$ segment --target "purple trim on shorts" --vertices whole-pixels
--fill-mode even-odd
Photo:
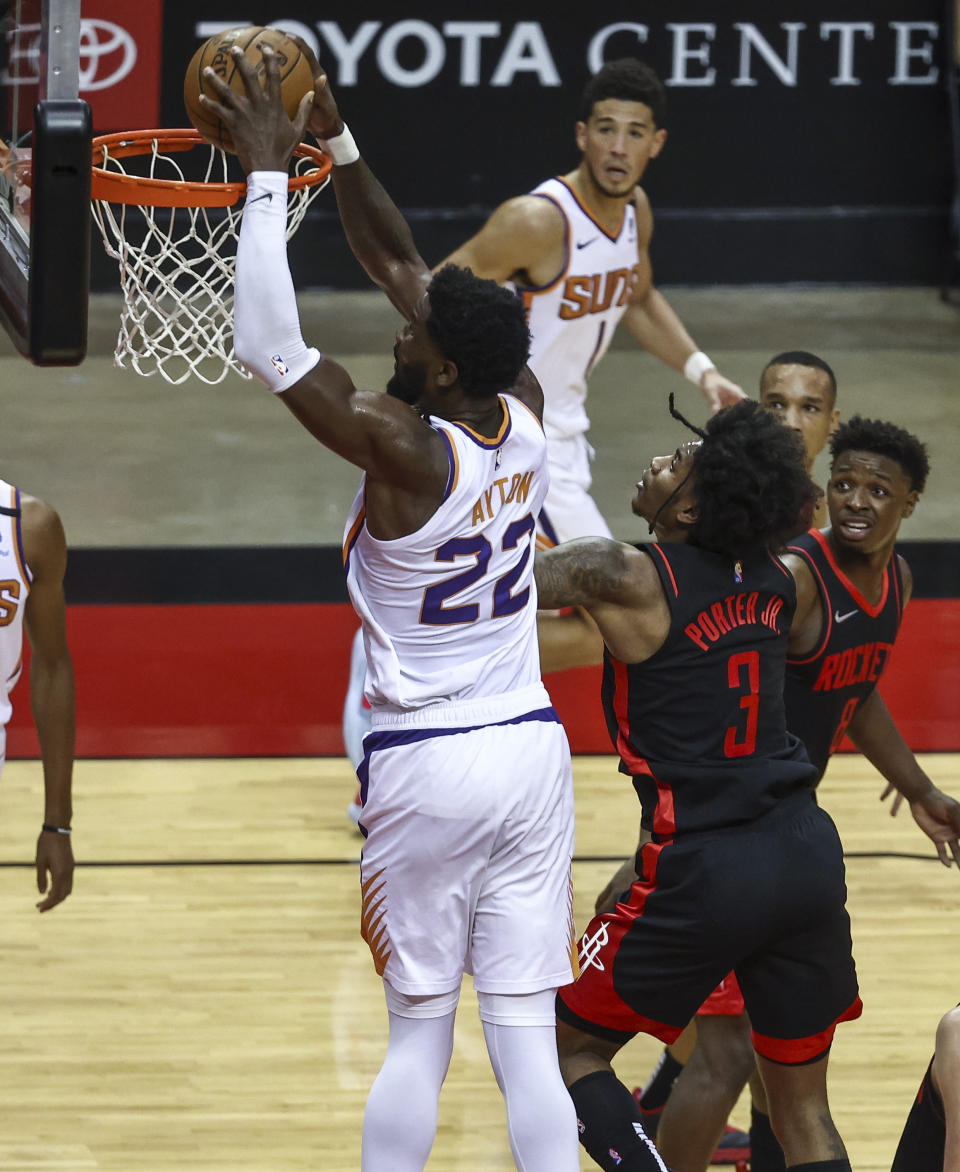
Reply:
[[[368,784],[370,754],[377,750],[414,744],[424,740],[443,736],[456,735],[490,727],[496,727],[536,721],[561,724],[559,717],[552,705],[511,718],[487,724],[448,728],[434,728],[374,731],[364,737],[364,756],[356,771],[360,784],[361,805],[365,804]],[[366,831],[362,824],[362,810],[358,826],[365,837]]]

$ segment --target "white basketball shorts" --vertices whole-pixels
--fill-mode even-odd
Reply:
[[[360,824],[366,835],[361,861],[362,933],[371,948],[377,970],[395,989],[410,995],[439,994],[459,987],[463,972],[472,973],[476,990],[493,993],[530,993],[567,984],[574,977],[571,869],[574,835],[572,772],[567,736],[551,707],[503,722],[479,727],[377,729],[367,735],[360,775],[365,792]]]

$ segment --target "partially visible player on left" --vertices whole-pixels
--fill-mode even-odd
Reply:
[[[44,814],[36,849],[37,889],[44,898],[36,904],[41,913],[59,904],[72,892],[74,864],[70,836],[72,809],[72,774],[75,733],[75,700],[73,667],[67,643],[63,583],[67,554],[63,527],[56,511],[40,499],[21,493],[19,489],[0,479],[0,573],[5,575],[0,581],[0,679],[0,768],[5,760],[6,728],[13,710],[10,695],[22,670],[22,642],[25,629],[32,649],[29,677],[31,708],[40,744],[44,783]]]

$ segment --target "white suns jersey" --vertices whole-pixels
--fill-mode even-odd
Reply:
[[[20,675],[22,664],[23,613],[32,577],[26,563],[23,552],[20,519],[20,494],[18,489],[0,479],[0,764],[5,756],[6,726],[13,712],[10,694]]]
[[[609,346],[615,328],[626,309],[636,281],[638,264],[637,228],[634,204],[627,203],[619,232],[614,238],[596,221],[563,178],[552,178],[542,183],[530,194],[551,200],[560,210],[565,220],[565,248],[563,268],[549,286],[529,287],[513,282],[517,292],[523,296],[531,335],[530,365],[545,392],[544,427],[549,440],[582,434],[590,427],[585,408],[588,376]]]
[[[533,571],[535,522],[548,487],[544,433],[536,416],[515,397],[500,395],[505,419],[496,438],[484,438],[464,424],[432,418],[428,421],[446,441],[450,470],[445,498],[431,519],[415,533],[393,540],[377,540],[366,529],[363,485],[352,507],[345,530],[344,555],[349,596],[362,621],[368,668],[365,692],[375,714],[496,697],[540,684]]]

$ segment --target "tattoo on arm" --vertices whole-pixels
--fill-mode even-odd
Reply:
[[[588,606],[592,603],[615,600],[624,588],[627,575],[625,551],[619,542],[598,538],[585,538],[570,542],[536,555],[535,574],[538,593],[538,606],[543,609],[554,609],[565,606],[579,605]]]

